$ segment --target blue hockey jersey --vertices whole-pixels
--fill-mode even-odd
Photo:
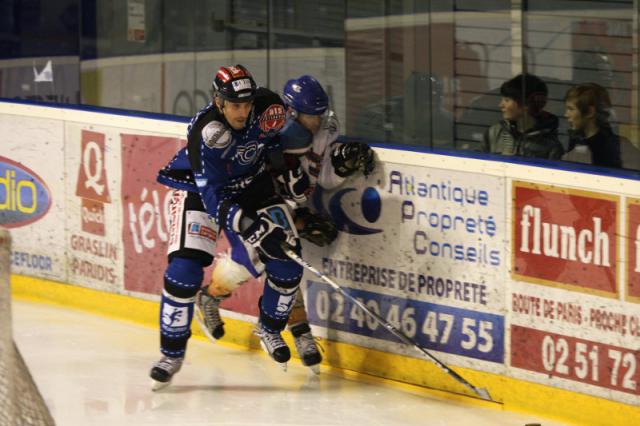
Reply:
[[[255,97],[252,109],[245,126],[242,130],[234,130],[227,122],[222,113],[217,110],[215,103],[211,103],[201,110],[190,122],[187,133],[187,146],[179,151],[169,163],[159,173],[157,181],[172,188],[200,193],[207,212],[216,220],[219,206],[225,200],[231,199],[239,195],[257,178],[266,173],[266,157],[269,152],[279,150],[279,138],[278,133],[285,123],[285,107],[279,96],[266,88],[259,88]]]

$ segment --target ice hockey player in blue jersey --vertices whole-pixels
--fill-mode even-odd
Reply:
[[[160,348],[163,356],[150,371],[155,390],[166,386],[182,366],[194,311],[194,302],[204,276],[204,268],[212,263],[215,251],[216,230],[211,220],[225,233],[231,245],[229,267],[217,268],[223,277],[221,285],[233,285],[236,276],[241,275],[245,281],[248,276],[258,277],[266,272],[263,294],[259,302],[259,323],[256,331],[264,348],[276,362],[287,363],[291,353],[279,333],[285,328],[302,274],[302,268],[287,257],[282,248],[283,242],[299,252],[300,244],[286,207],[276,192],[267,165],[267,157],[279,149],[279,131],[285,123],[285,109],[279,96],[265,88],[258,88],[251,74],[241,65],[221,67],[213,80],[214,100],[192,119],[187,131],[187,145],[159,172],[158,181],[174,189],[170,207],[170,231],[168,258],[160,309]]]
[[[280,133],[280,144],[286,171],[279,174],[277,178],[286,197],[295,202],[295,223],[300,236],[319,246],[327,246],[337,237],[337,230],[331,219],[314,213],[305,204],[316,184],[330,190],[338,186],[350,176],[359,172],[366,174],[372,173],[375,163],[373,151],[368,145],[356,142],[340,143],[336,141],[339,134],[339,124],[335,113],[329,109],[329,98],[319,82],[313,77],[307,75],[288,81],[283,90],[283,97],[288,108],[287,123]],[[223,324],[218,309],[220,301],[239,285],[239,281],[250,276],[234,273],[231,262],[219,258],[214,270],[212,282],[197,295],[197,306],[204,316],[200,320],[204,330],[212,340],[221,338],[224,334]],[[314,340],[308,323],[301,292],[298,291],[289,320],[289,328],[293,336],[296,349],[303,363],[317,373],[322,357]],[[229,276],[235,276],[238,282],[231,287],[219,285],[221,281],[229,282]]]

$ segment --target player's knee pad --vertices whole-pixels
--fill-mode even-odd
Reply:
[[[269,261],[266,266],[267,280],[271,286],[275,286],[276,290],[279,289],[284,292],[290,292],[298,287],[303,275],[303,267],[292,261]]]
[[[164,278],[164,290],[171,295],[180,298],[187,298],[194,297],[201,286],[204,276],[203,264],[197,260],[188,258],[174,257],[170,262],[165,271]]]
[[[213,288],[212,290],[217,294],[222,295],[230,293],[246,281],[252,278],[252,274],[242,265],[234,261],[228,253],[222,253],[217,258],[212,275],[211,285]]]

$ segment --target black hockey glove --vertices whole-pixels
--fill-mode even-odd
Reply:
[[[338,231],[333,221],[330,219],[320,215],[311,213],[307,208],[296,209],[296,219],[302,220],[303,224],[303,228],[299,230],[299,236],[321,247],[331,244],[337,237]]]
[[[243,239],[257,250],[260,256],[263,261],[274,260],[288,260],[289,258],[283,250],[281,245],[284,243],[293,249],[297,246],[295,237],[281,226],[273,222],[269,216],[265,214],[260,214],[257,220],[252,223],[242,234]]]
[[[347,177],[358,171],[362,172],[366,176],[372,172],[375,166],[374,152],[367,144],[356,142],[347,142],[349,143],[340,144],[334,147],[331,154],[331,161],[336,174],[341,177]]]
[[[310,181],[308,175],[301,169],[303,168],[299,166],[292,169],[287,170],[281,175],[278,178],[283,187],[284,192],[286,196],[294,201],[298,204],[304,203],[307,199],[310,189]]]

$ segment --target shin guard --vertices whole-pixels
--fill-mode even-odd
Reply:
[[[201,285],[204,273],[202,264],[196,260],[184,258],[173,258],[165,271],[164,282],[164,288],[161,299],[160,316],[161,351],[164,355],[172,357],[183,357],[186,349],[187,342],[191,334],[190,327],[193,316],[195,296]]]
[[[294,303],[296,295],[302,275],[302,268],[293,262],[289,261],[271,261],[266,264],[267,277],[265,280],[263,294],[259,304],[260,310],[260,320],[264,328],[271,332],[279,332],[284,330]]]

